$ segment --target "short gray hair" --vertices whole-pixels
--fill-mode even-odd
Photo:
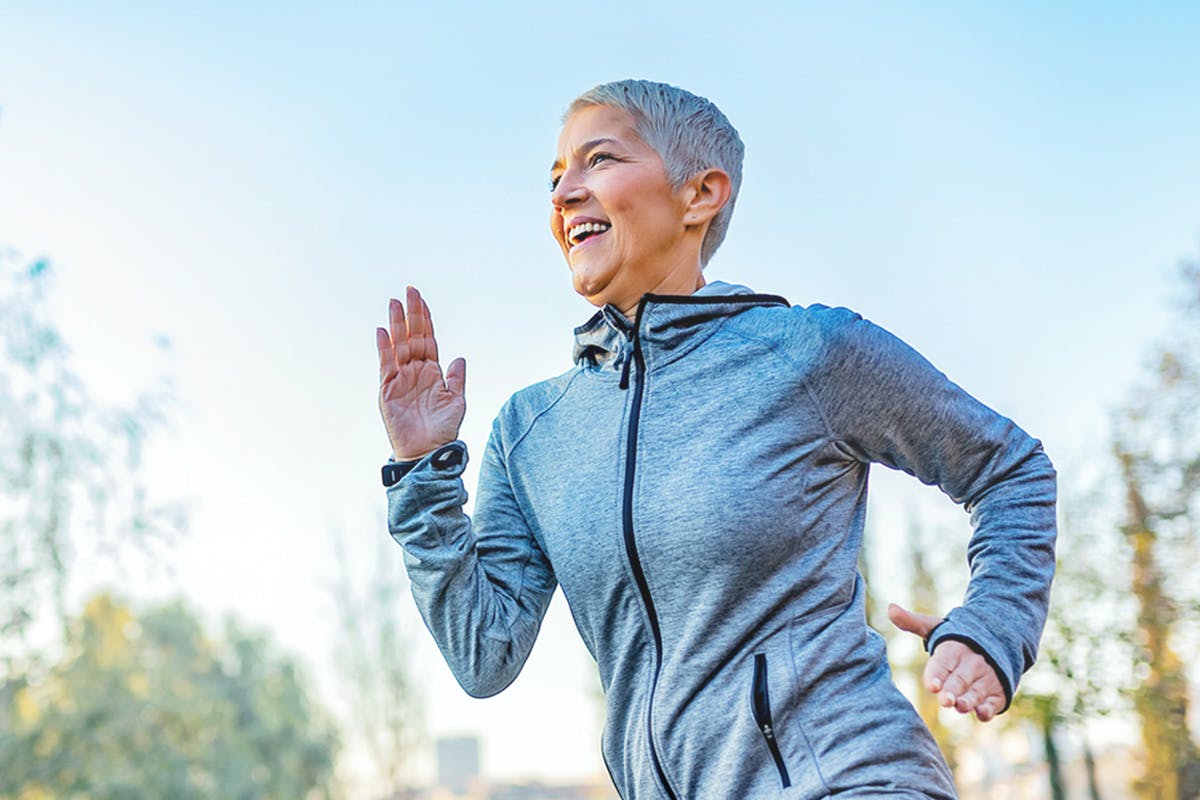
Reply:
[[[564,123],[574,112],[589,106],[605,106],[625,111],[633,117],[635,131],[663,160],[671,185],[676,188],[700,172],[715,167],[727,172],[731,181],[731,193],[728,201],[712,220],[701,247],[701,265],[705,266],[725,237],[741,183],[744,146],[737,131],[716,105],[706,99],[669,84],[629,79],[599,85],[579,95],[569,106],[563,116]]]

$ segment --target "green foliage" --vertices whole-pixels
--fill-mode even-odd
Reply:
[[[86,528],[88,541],[101,553],[120,554],[127,545],[145,546],[184,527],[184,511],[178,503],[151,504],[141,481],[141,453],[148,435],[163,422],[173,397],[169,382],[139,394],[127,407],[109,407],[97,402],[72,367],[70,350],[48,316],[46,301],[52,270],[44,259],[25,265],[14,253],[0,249],[0,590],[0,678],[28,670],[38,654],[26,637],[38,619],[62,623],[65,613],[65,591],[76,554],[72,532]]]
[[[1094,720],[1129,710],[1128,695],[1136,684],[1131,653],[1137,609],[1128,587],[1132,554],[1123,537],[1112,535],[1122,511],[1119,498],[1113,496],[1114,475],[1098,476],[1096,484],[1085,489],[1078,485],[1078,472],[1062,470],[1059,500],[1058,562],[1049,615],[1040,648],[1039,662],[1024,685],[1036,696],[1053,697],[1052,707],[1061,725],[1083,729]]]
[[[381,795],[392,796],[402,792],[409,777],[406,759],[418,748],[423,739],[423,707],[409,668],[413,646],[409,633],[411,622],[402,616],[408,589],[400,559],[394,557],[394,543],[381,537],[374,555],[374,572],[365,580],[354,580],[339,536],[334,538],[340,577],[333,589],[333,600],[339,616],[336,663],[344,679],[345,701],[351,716],[346,728],[363,746],[372,763],[374,774],[369,781]]]
[[[1183,298],[1178,322],[1169,339],[1154,352],[1151,369],[1117,420],[1113,449],[1119,467],[1126,505],[1125,520],[1120,528],[1132,552],[1131,590],[1137,602],[1137,620],[1132,658],[1139,680],[1132,693],[1135,709],[1141,718],[1145,773],[1136,787],[1140,796],[1160,800],[1195,797],[1200,783],[1200,752],[1189,729],[1191,696],[1186,667],[1200,657],[1196,614],[1200,609],[1200,585],[1195,580],[1194,566],[1200,550],[1200,402],[1200,261],[1185,262],[1182,277]]]
[[[1052,800],[1065,800],[1067,792],[1063,780],[1063,772],[1055,734],[1064,715],[1058,707],[1058,700],[1056,696],[1025,693],[1015,698],[1014,702],[1025,718],[1035,722],[1041,734],[1047,768],[1047,775]]]
[[[1191,797],[1200,781],[1200,760],[1187,722],[1190,700],[1185,666],[1200,657],[1200,583],[1195,582],[1194,565],[1200,555],[1200,344],[1200,262],[1184,262],[1180,283],[1182,300],[1174,329],[1153,351],[1144,375],[1114,419],[1111,461],[1061,473],[1059,562],[1039,664],[1025,682],[1024,696],[1013,710],[1041,727],[1050,755],[1054,735],[1074,734],[1084,748],[1091,796],[1099,796],[1086,733],[1091,721],[1113,714],[1135,714],[1142,726],[1144,774],[1134,787],[1141,797],[1168,800]],[[1085,489],[1080,472],[1093,471],[1091,485]]]
[[[220,641],[208,638],[196,618],[179,602],[148,611],[140,617],[107,595],[99,595],[67,629],[65,655],[44,677],[23,676],[9,680],[1,693],[3,722],[0,726],[0,798],[87,798],[93,800],[220,798],[254,800],[330,797],[336,739],[331,727],[310,701],[302,677],[293,663],[273,651],[269,642],[230,623]]]

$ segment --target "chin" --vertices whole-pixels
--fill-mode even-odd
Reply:
[[[572,280],[574,291],[595,305],[601,306],[608,302],[608,298],[603,296],[610,283],[611,276],[590,274],[584,269],[572,269]]]

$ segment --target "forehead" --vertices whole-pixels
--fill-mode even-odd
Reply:
[[[574,154],[588,143],[598,139],[609,139],[630,149],[647,147],[635,130],[633,117],[625,110],[604,106],[596,105],[585,107],[574,112],[565,121],[558,140],[556,164]]]

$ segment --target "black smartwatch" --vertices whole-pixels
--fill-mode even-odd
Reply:
[[[452,469],[464,463],[466,456],[465,446],[459,441],[446,444],[434,451],[429,456],[432,468],[440,470]],[[382,468],[382,482],[385,487],[391,487],[397,483],[424,459],[400,462],[390,459]]]

